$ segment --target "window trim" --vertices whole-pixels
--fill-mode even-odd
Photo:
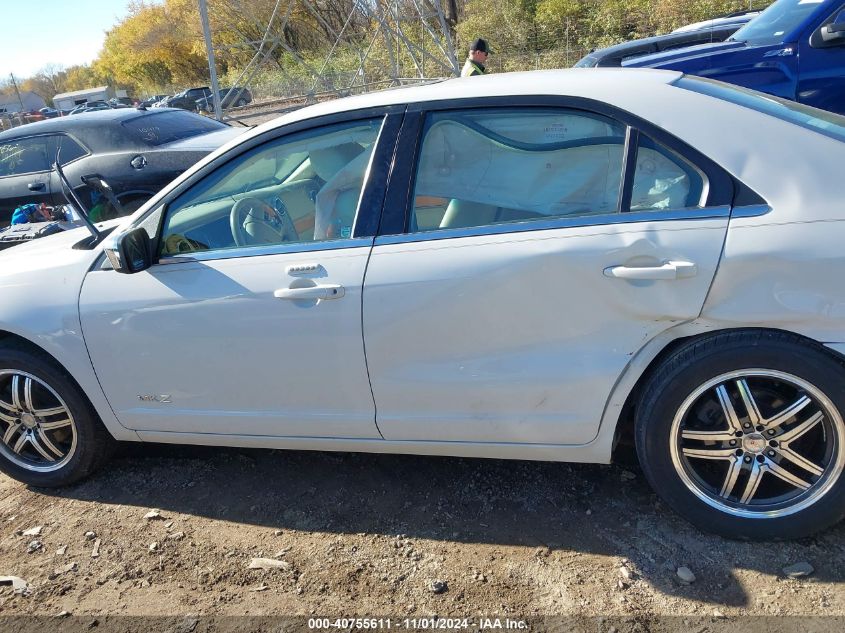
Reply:
[[[461,228],[431,230],[412,233],[381,235],[377,236],[374,245],[382,245],[432,241],[455,238],[486,236],[520,233],[569,228],[610,226],[611,225],[665,221],[702,220],[732,217],[730,205],[715,206],[676,209],[665,211],[636,211],[632,212],[581,216],[570,218],[563,216],[540,220],[535,219]]]
[[[452,237],[491,234],[598,224],[706,217],[721,217],[722,206],[730,209],[734,195],[733,178],[718,165],[695,149],[661,128],[637,116],[605,103],[588,98],[553,95],[535,95],[506,97],[480,97],[442,100],[409,105],[397,142],[396,155],[410,157],[396,165],[389,181],[378,236],[429,236],[424,239],[443,239],[448,231]],[[644,135],[677,154],[701,172],[707,180],[707,194],[702,207],[703,215],[686,210],[634,212],[628,210],[614,215],[620,219],[612,222],[610,215],[598,215],[487,225],[472,227],[410,233],[413,191],[426,117],[430,113],[448,110],[485,109],[491,108],[556,108],[582,111],[587,115],[602,116]],[[626,152],[635,151],[638,143],[631,143],[630,147],[626,144]],[[633,186],[633,172],[629,186],[622,180],[622,187]],[[627,152],[623,159],[623,167],[630,158]],[[679,212],[683,212],[683,218],[676,217]]]
[[[403,120],[406,104],[373,107],[308,118],[268,130],[241,143],[224,154],[216,157],[169,192],[146,213],[135,220],[126,230],[131,230],[141,225],[155,213],[160,214],[156,222],[156,235],[152,240],[154,256],[153,266],[160,264],[174,264],[227,259],[242,257],[349,248],[360,244],[342,245],[365,237],[365,244],[371,244],[380,219],[389,174],[392,170],[396,154],[396,142]],[[242,248],[220,249],[160,257],[157,255],[165,219],[171,203],[196,184],[227,163],[262,145],[280,140],[292,135],[327,126],[378,118],[383,120],[370,161],[363,189],[360,196],[351,238],[344,239]],[[368,218],[362,218],[360,211],[366,208],[372,209]]]

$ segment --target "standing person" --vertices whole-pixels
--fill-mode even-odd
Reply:
[[[469,54],[461,73],[461,77],[467,77],[488,74],[485,65],[490,53],[486,40],[479,38],[474,41],[470,47]]]

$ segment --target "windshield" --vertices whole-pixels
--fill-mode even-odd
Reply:
[[[766,45],[784,43],[786,37],[802,24],[825,0],[777,0],[758,16],[736,32],[729,40],[744,42],[751,45]]]
[[[135,138],[150,146],[158,146],[226,128],[226,125],[214,120],[184,110],[157,112],[151,112],[123,121],[121,125]]]

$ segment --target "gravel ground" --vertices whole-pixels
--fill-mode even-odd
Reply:
[[[492,616],[626,616],[642,621],[666,615],[717,618],[744,615],[845,615],[845,524],[811,539],[778,545],[728,541],[696,530],[661,504],[635,467],[581,465],[426,457],[128,445],[105,472],[84,483],[61,491],[34,490],[0,475],[0,575],[21,577],[30,587],[22,592],[0,585],[0,614],[149,615],[204,614],[227,615]],[[804,562],[810,575],[790,579],[783,568]],[[257,557],[277,562],[253,563]]]

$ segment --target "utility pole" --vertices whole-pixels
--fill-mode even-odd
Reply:
[[[10,73],[11,80],[16,94],[18,98],[21,108],[22,113],[25,109],[20,93],[13,74]]]
[[[219,91],[214,54],[211,36],[206,0],[198,0],[200,13],[207,52],[211,81],[212,97],[214,105],[215,116],[218,121],[222,121],[222,110],[219,95]]]

